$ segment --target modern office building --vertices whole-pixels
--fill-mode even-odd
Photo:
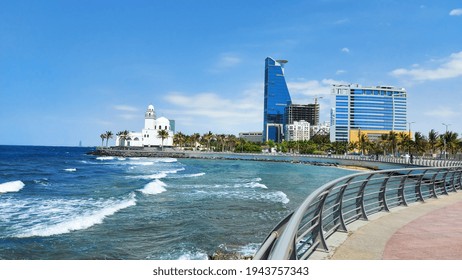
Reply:
[[[287,106],[285,112],[287,124],[292,124],[296,121],[305,121],[309,122],[313,126],[319,124],[319,113],[320,107],[318,102],[313,104],[292,104]]]
[[[357,141],[359,134],[367,134],[370,140],[376,138],[391,131],[401,132],[405,132],[407,128],[407,91],[403,88],[398,88],[390,86],[363,87],[357,84],[351,84],[347,85],[332,85],[332,92],[335,96],[335,107],[331,112],[331,118],[330,139],[332,142],[339,141],[346,142]]]
[[[284,138],[284,128],[287,123],[286,119],[285,110],[288,105],[292,104],[291,98],[289,92],[284,75],[284,65],[288,60],[275,60],[269,57],[267,57],[265,61],[265,72],[264,95],[263,142],[270,140],[277,142],[281,142]]]
[[[306,121],[302,120],[303,121],[294,121],[293,124],[288,124],[286,128],[286,132],[285,139],[287,141],[308,141],[310,138],[310,123]]]

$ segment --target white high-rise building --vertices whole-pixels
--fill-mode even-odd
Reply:
[[[293,124],[290,124],[286,126],[286,141],[308,141],[310,138],[310,123],[306,121],[302,120],[300,121],[294,121]]]

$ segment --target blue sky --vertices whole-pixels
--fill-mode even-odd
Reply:
[[[333,97],[330,93],[330,83],[358,83],[365,86],[390,85],[407,88],[408,94],[408,117],[413,129],[427,134],[432,128],[444,133],[444,123],[449,124],[448,129],[462,134],[462,30],[462,1],[325,0],[265,1],[240,0],[226,1],[203,0],[187,1],[96,1],[18,1],[0,1],[0,144],[49,145],[97,145],[101,143],[99,135],[109,130],[115,133],[122,130],[140,131],[144,124],[144,112],[149,104],[154,104],[157,115],[176,120],[177,130],[188,134],[196,132],[233,133],[262,130],[264,58],[287,59],[285,74],[294,103],[308,103],[320,96],[321,121],[328,120]]]

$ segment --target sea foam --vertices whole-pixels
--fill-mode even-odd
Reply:
[[[25,185],[22,181],[16,180],[18,181],[13,181],[0,184],[0,193],[15,192],[17,192],[21,190]]]
[[[166,189],[164,187],[167,185],[161,181],[157,179],[156,180],[145,185],[146,186],[142,189],[140,191],[145,194],[158,194],[166,191]]]
[[[84,212],[81,215],[70,217],[64,221],[61,216],[58,221],[51,225],[48,223],[42,223],[35,225],[19,234],[16,236],[21,238],[35,236],[49,236],[69,233],[73,231],[81,230],[89,228],[97,224],[101,224],[105,218],[112,215],[125,208],[136,205],[135,193],[131,193],[129,198],[121,201],[110,201],[104,203],[104,207],[91,211]]]
[[[75,168],[66,168],[68,169],[64,169],[64,171],[69,172],[75,172],[78,170]]]
[[[98,157],[95,159],[103,161],[106,160],[114,160],[114,157],[110,156],[105,156],[101,157]]]

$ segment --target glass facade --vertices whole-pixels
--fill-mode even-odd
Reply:
[[[333,125],[331,131],[331,141],[349,141],[350,137],[350,130],[379,131],[406,131],[407,125],[407,94],[405,89],[387,86],[367,87],[362,87],[358,85],[334,85],[332,90],[336,97],[335,104],[335,110],[332,110],[332,114]]]
[[[265,61],[265,73],[264,96],[264,114],[263,141],[272,140],[276,142],[281,142],[284,137],[284,127],[287,122],[285,112],[285,108],[292,103],[288,88],[285,79],[283,66],[288,61],[282,60],[275,60],[268,57]]]

